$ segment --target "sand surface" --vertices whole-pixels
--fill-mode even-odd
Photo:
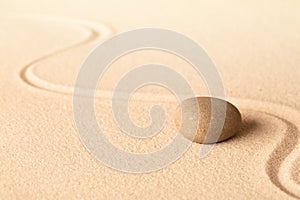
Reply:
[[[295,1],[251,1],[245,2],[233,1],[183,2],[151,2],[129,1],[85,2],[53,1],[43,4],[38,1],[30,0],[31,3],[9,1],[0,3],[1,16],[0,21],[0,93],[0,199],[187,199],[300,199],[300,54],[300,3]],[[107,167],[93,157],[82,144],[76,131],[73,118],[72,97],[73,88],[80,66],[91,50],[104,40],[118,33],[140,27],[159,27],[171,29],[187,35],[204,47],[217,66],[222,77],[228,100],[240,109],[243,119],[242,130],[233,138],[216,145],[207,157],[199,159],[200,144],[194,143],[180,159],[163,169],[152,173],[142,174],[128,174]],[[172,67],[187,79],[199,95],[207,95],[208,91],[202,79],[195,74],[191,66],[183,60],[167,53],[148,50],[144,50],[122,57],[111,66],[98,85],[95,106],[97,118],[108,138],[114,145],[128,152],[143,153],[157,151],[174,138],[176,131],[172,116],[178,104],[177,100],[168,90],[154,86],[141,88],[133,96],[129,108],[132,119],[138,125],[145,126],[151,123],[148,113],[149,106],[159,104],[166,108],[167,122],[161,133],[149,139],[141,140],[129,136],[121,132],[113,120],[110,97],[117,82],[126,72],[136,66],[147,63],[158,62]]]

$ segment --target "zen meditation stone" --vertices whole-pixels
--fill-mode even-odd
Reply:
[[[194,142],[207,144],[219,142],[223,141],[235,135],[241,127],[242,121],[241,115],[239,111],[235,106],[228,102],[224,100],[219,99],[210,97],[194,97],[185,100],[181,102],[181,105],[177,109],[175,113],[174,119],[176,127],[183,136],[188,139]],[[212,113],[212,103],[215,108]]]

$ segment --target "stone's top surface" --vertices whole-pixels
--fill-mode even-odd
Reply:
[[[215,98],[207,97],[197,97],[193,98],[190,98],[183,101],[176,111],[174,118],[176,126],[180,133],[184,135],[187,138],[195,142],[200,143],[211,143],[220,142],[229,138],[235,135],[241,126],[242,119],[239,110],[233,105],[227,101]],[[212,113],[212,103],[216,109]],[[209,127],[211,128],[209,132]],[[221,129],[221,135],[220,132]]]

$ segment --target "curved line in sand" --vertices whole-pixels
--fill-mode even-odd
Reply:
[[[284,133],[284,136],[276,146],[269,156],[269,158],[266,163],[265,170],[271,182],[278,188],[293,198],[300,199],[300,192],[295,175],[293,173],[293,168],[297,158],[300,154],[300,146],[299,141],[300,137],[300,133],[299,131],[300,127],[297,122],[297,117],[299,118],[300,114],[299,112],[290,107],[269,102],[260,101],[247,99],[233,98],[234,101],[242,103],[244,105],[246,105],[241,107],[247,107],[247,105],[255,105],[256,109],[254,111],[264,114],[277,119],[283,122],[287,127]],[[265,104],[271,105],[271,108],[267,109],[266,108]]]
[[[73,87],[55,84],[44,80],[35,75],[33,71],[35,64],[36,64],[44,60],[70,50],[76,48],[86,45],[95,41],[98,39],[104,39],[113,34],[113,29],[103,24],[90,22],[90,21],[81,20],[77,20],[66,18],[60,18],[50,17],[45,19],[49,20],[54,20],[60,22],[61,20],[64,22],[81,26],[89,32],[89,36],[83,40],[76,43],[70,46],[65,47],[40,57],[36,59],[24,66],[21,70],[19,74],[22,81],[35,88],[65,94],[73,94]]]
[[[278,119],[287,125],[287,130],[285,131],[285,135],[270,155],[265,168],[266,172],[272,183],[282,191],[294,198],[300,199],[300,194],[291,190],[285,186],[287,184],[282,182],[282,179],[286,179],[298,182],[295,174],[293,174],[292,165],[295,160],[294,158],[288,159],[293,162],[285,162],[298,148],[297,147],[299,140],[299,127],[291,121],[272,113],[268,111],[257,111]],[[23,81],[29,85],[36,88],[53,92],[64,94],[73,94],[73,87],[55,84],[44,80],[36,76],[32,71],[35,64],[51,57],[72,49],[83,46],[96,40],[102,36],[104,37],[109,35],[113,32],[106,26],[101,24],[97,24],[86,21],[73,20],[69,19],[64,19],[63,21],[74,24],[80,25],[90,32],[89,36],[85,39],[71,46],[66,47],[46,55],[42,56],[26,65],[20,72],[20,76]],[[264,102],[237,98],[236,101],[243,101],[258,104],[267,103],[282,110],[296,112],[292,108],[268,102]],[[106,97],[111,96],[111,91],[101,91],[101,96]],[[285,163],[291,163],[289,167],[281,168]],[[173,100],[173,98],[168,98],[169,95],[164,95],[164,99],[169,100],[167,99]],[[139,94],[137,99],[143,99],[143,94]],[[160,94],[158,99],[162,99]],[[260,110],[264,110],[263,105]],[[287,175],[291,175],[290,176],[286,178]],[[288,173],[285,173],[287,169]],[[297,114],[299,116],[298,111]]]
[[[283,139],[274,150],[271,154],[266,164],[266,171],[270,179],[273,183],[275,185],[281,190],[291,196],[295,198],[300,199],[300,196],[289,190],[282,182],[280,178],[281,172],[280,168],[288,157],[295,149],[299,141],[299,131],[296,125],[285,119],[270,113],[264,113],[270,116],[274,117],[280,120],[287,125],[287,129],[285,132],[285,136]],[[292,161],[293,164],[296,161]],[[294,180],[293,176],[292,179]],[[284,174],[287,175],[289,174]]]

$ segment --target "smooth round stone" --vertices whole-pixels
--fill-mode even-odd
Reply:
[[[219,142],[223,141],[235,135],[241,127],[242,121],[241,115],[238,109],[232,104],[224,100],[208,97],[196,97],[183,100],[181,104],[177,109],[175,113],[174,119],[176,127],[183,136],[190,140],[194,142],[207,144]],[[212,112],[212,102],[216,109]],[[211,125],[209,130],[210,123]]]

